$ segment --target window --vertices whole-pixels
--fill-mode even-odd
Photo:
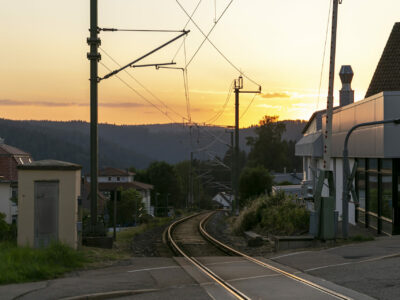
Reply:
[[[108,181],[111,181],[112,177],[108,177]]]
[[[393,205],[392,198],[393,200],[392,189],[392,160],[382,160],[381,175],[382,173],[382,193],[381,197],[382,201],[381,209],[382,213],[382,216],[387,218],[392,219],[392,209]]]
[[[120,177],[117,177],[117,181],[120,181]]]

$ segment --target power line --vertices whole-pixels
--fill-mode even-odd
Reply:
[[[198,53],[200,49],[201,49],[203,45],[218,23],[230,6],[232,4],[233,0],[230,1],[230,2],[222,13],[218,19],[215,19],[214,24],[205,37],[202,42],[197,49],[189,61],[186,65],[186,69],[187,68]]]
[[[115,75],[120,81],[126,85],[129,89],[135,93],[141,98],[155,108],[172,121],[172,122],[176,123],[178,122],[169,116],[168,112],[164,112],[161,108],[156,105],[151,101],[148,99],[135,89],[128,83],[122,79],[119,75]],[[112,70],[104,64],[104,63],[100,61],[99,63],[105,68],[110,71]]]
[[[196,6],[191,15],[186,23],[184,27],[185,30],[186,28],[189,23],[191,18],[193,17],[196,12],[202,1],[203,0],[199,0]],[[172,60],[173,61],[174,61],[179,52],[182,47],[184,43],[184,41],[182,41],[182,42],[175,54]]]
[[[324,47],[323,53],[321,70],[320,77],[319,87],[318,92],[318,96],[316,108],[315,110],[318,110],[318,108],[320,100],[320,94],[321,90],[323,73],[325,61],[326,49],[328,37],[329,30],[330,18],[332,6],[332,2],[333,1],[329,0],[330,4],[329,5],[329,9],[327,21],[326,31]]]
[[[239,118],[239,120],[243,118],[244,114],[245,115],[252,104],[254,100],[258,95],[259,94],[255,94],[250,102],[244,111]]]
[[[124,70],[124,72],[140,86],[155,99],[162,105],[163,105],[166,110],[169,110],[174,113],[179,117],[185,119],[186,119],[184,116],[172,108],[168,107],[162,100],[153,93],[143,84],[131,74],[128,70]],[[112,61],[118,66],[121,67],[121,65],[106,51],[101,47],[98,48]]]
[[[244,77],[254,84],[258,86],[262,86],[241,71],[231,60],[227,58],[217,46],[212,42],[198,25],[188,13],[178,0],[176,0],[177,4],[180,6],[184,13],[188,16],[190,20],[200,32],[223,58],[236,70]]]
[[[212,117],[205,122],[211,124],[216,122],[224,112],[226,108],[227,104],[228,104],[233,91],[233,82],[234,84],[233,80],[232,82],[229,89],[227,97],[221,109]]]

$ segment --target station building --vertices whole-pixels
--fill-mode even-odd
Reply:
[[[356,161],[357,167],[354,183],[356,197],[351,199],[349,206],[349,222],[353,224],[359,223],[385,234],[400,234],[400,125],[388,124],[364,127],[357,129],[351,134],[348,145],[350,166],[351,171]],[[355,125],[367,122],[396,119],[400,119],[400,23],[396,23],[393,29],[368,89],[365,99],[354,103],[354,92],[351,88],[353,73],[351,66],[343,66],[340,71],[340,75],[343,87],[340,92],[340,105],[334,108],[333,116],[331,166],[333,171],[336,190],[336,210],[341,218],[342,210],[343,153],[345,135]],[[326,110],[314,112],[303,131],[303,136],[296,145],[296,156],[303,156],[303,184],[305,188],[305,197],[312,195],[317,183],[318,171],[323,166],[323,138],[322,134],[325,130],[326,116]]]

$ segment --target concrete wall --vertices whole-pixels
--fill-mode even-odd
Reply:
[[[58,231],[58,235],[59,241],[63,242],[76,249],[78,245],[77,229],[78,213],[77,199],[80,194],[80,182],[81,174],[80,170],[76,171],[58,171],[36,170],[19,170],[18,202],[19,206],[18,227],[18,245],[24,246],[26,245],[33,246],[35,234],[34,231],[34,185],[35,181],[52,181],[59,180]]]

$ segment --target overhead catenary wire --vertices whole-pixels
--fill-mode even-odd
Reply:
[[[168,110],[172,112],[180,118],[187,119],[184,116],[172,108],[166,105],[164,101],[163,101],[157,96],[153,93],[142,83],[131,74],[128,70],[124,70],[125,73],[140,86],[155,99],[163,106],[166,111],[168,111]],[[120,67],[121,65],[105,50],[101,47],[98,48],[113,62],[118,66]]]
[[[172,121],[172,122],[177,123],[177,121],[171,117],[168,113],[169,112],[164,111],[158,106],[148,99],[135,89],[128,83],[124,80],[118,75],[115,75],[116,79],[117,78],[124,84],[132,91],[136,94],[146,102],[148,103],[164,115]],[[105,68],[110,71],[112,69],[108,67],[104,64],[104,63],[100,61],[99,63]]]
[[[218,47],[210,40],[204,32],[199,26],[193,19],[179,1],[180,0],[176,0],[177,3],[184,13],[188,16],[190,20],[211,45],[228,63],[244,77],[254,84],[258,86],[262,86],[248,76],[248,75],[241,71],[241,69],[234,64]]]
[[[154,29],[127,29],[109,28],[99,28],[99,30],[106,32],[146,32],[146,33],[150,32],[169,33],[174,33],[185,32],[185,30],[172,30]]]
[[[231,97],[233,91],[234,81],[232,81],[228,92],[227,97],[221,109],[212,117],[205,122],[205,123],[212,124],[216,122],[222,115],[224,112]]]
[[[185,31],[187,26],[190,22],[190,19],[193,17],[200,5],[202,1],[203,0],[199,0],[195,8],[190,16],[184,26]],[[183,47],[184,41],[182,41],[182,43],[180,45],[173,58],[172,61],[174,61],[182,47]]]
[[[215,28],[218,23],[224,15],[229,8],[233,2],[233,0],[231,0],[226,7],[218,19],[215,19],[215,20],[214,24],[205,37],[187,64],[185,64],[187,68],[201,49],[205,42],[209,37],[212,32]]]
[[[247,112],[255,99],[259,94],[254,94],[253,98],[252,99],[248,105],[239,118],[239,120],[243,118],[243,117]]]

